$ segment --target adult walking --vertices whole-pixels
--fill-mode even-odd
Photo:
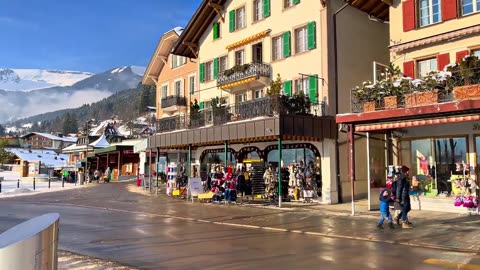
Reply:
[[[408,220],[407,213],[411,210],[410,195],[409,196],[410,190],[410,184],[408,179],[409,175],[409,168],[404,165],[401,168],[401,174],[398,180],[396,185],[396,189],[395,200],[400,204],[402,208],[401,215],[397,217],[397,224],[400,218],[402,219],[402,228],[407,229],[412,228]]]

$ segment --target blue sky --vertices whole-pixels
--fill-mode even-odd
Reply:
[[[146,66],[162,34],[177,26],[185,26],[202,0],[0,0],[0,68],[32,68],[73,70],[95,72],[101,72],[114,67],[130,65]]]

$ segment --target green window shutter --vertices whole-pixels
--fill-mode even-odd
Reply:
[[[200,83],[203,83],[205,80],[205,64],[203,63],[201,63],[199,67],[200,78],[198,79],[200,79]]]
[[[318,91],[318,78],[317,80],[318,75],[316,74],[309,76],[309,97],[312,104],[317,104],[318,102],[318,95],[317,97]]]
[[[218,23],[214,23],[213,26],[213,39],[215,40],[219,38],[219,25]]]
[[[293,0],[293,3],[296,5],[300,3],[300,0]]]
[[[217,79],[218,74],[219,70],[219,58],[215,58],[214,61],[214,72],[213,70],[214,74],[213,75],[214,79]]]
[[[199,109],[203,110],[204,108],[204,102],[203,101],[199,103]]]
[[[291,56],[291,33],[290,31],[283,33],[283,54],[284,58]]]
[[[315,22],[309,22],[307,26],[308,44],[308,49],[311,50],[316,48],[316,26]]]
[[[263,17],[265,18],[270,16],[270,0],[263,0]]]
[[[229,13],[229,30],[230,32],[234,32],[235,30],[235,10],[231,10]]]
[[[284,93],[289,96],[292,96],[292,82],[290,79],[289,81],[285,81],[283,86],[284,90]]]

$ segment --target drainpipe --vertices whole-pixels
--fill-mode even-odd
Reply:
[[[339,90],[338,85],[338,67],[337,36],[337,15],[349,5],[346,3],[339,9],[333,14],[333,29],[334,63],[334,69],[335,75],[334,73],[335,96],[335,115],[338,115],[339,110],[338,91]],[[337,180],[338,200],[339,204],[343,202],[342,197],[342,186],[340,176],[339,148],[338,135],[335,143],[336,155],[336,164]]]

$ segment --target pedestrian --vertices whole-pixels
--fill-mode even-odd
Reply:
[[[395,173],[391,186],[392,197],[391,197],[394,202],[392,207],[394,210],[394,219],[397,221],[397,225],[399,225],[399,220],[401,216],[401,209],[402,209],[399,203],[395,200],[397,184],[398,184],[398,180],[401,174],[401,172],[397,173]],[[399,171],[401,170],[399,169],[398,169]]]
[[[98,184],[99,182],[100,176],[100,172],[97,168],[94,172],[94,179]]]
[[[108,166],[105,172],[104,181],[104,183],[109,183],[110,179],[110,176],[111,172],[109,167]]]
[[[401,174],[397,183],[396,190],[395,201],[401,205],[402,209],[401,216],[398,216],[396,221],[398,225],[401,217],[402,223],[402,228],[407,229],[412,228],[407,216],[409,211],[411,210],[410,195],[410,184],[408,180],[409,172],[409,168],[404,165],[401,168]]]
[[[378,229],[383,229],[383,224],[385,219],[388,219],[388,222],[390,229],[394,229],[392,216],[391,216],[389,208],[389,202],[393,201],[391,197],[391,191],[388,189],[382,189],[381,191],[379,201],[380,199],[380,219],[377,225]]]

